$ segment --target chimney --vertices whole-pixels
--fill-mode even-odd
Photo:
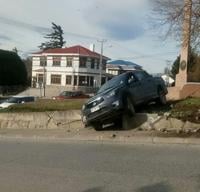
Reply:
[[[95,50],[95,44],[90,44],[90,51],[94,52]]]

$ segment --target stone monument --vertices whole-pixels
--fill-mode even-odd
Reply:
[[[176,76],[176,81],[175,86],[181,90],[186,83],[187,85],[188,75],[187,70],[188,66],[188,62],[190,45],[190,40],[191,22],[192,4],[192,0],[185,0],[184,14],[183,31],[182,46],[181,51],[181,55],[179,68],[179,72]]]

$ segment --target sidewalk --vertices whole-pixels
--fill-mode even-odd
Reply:
[[[79,128],[81,129],[66,130],[68,129],[49,130],[44,130],[40,129],[36,130],[18,129],[0,129],[0,139],[22,139],[38,141],[38,140],[45,141],[59,141],[63,142],[72,141],[97,142],[104,143],[112,143],[133,144],[187,144],[200,145],[200,138],[193,138],[189,137],[185,138],[175,137],[168,137],[158,136],[155,132],[145,131],[141,131],[129,130],[127,131],[109,130],[97,132],[92,129],[87,129]]]

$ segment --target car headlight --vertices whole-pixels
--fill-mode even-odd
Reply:
[[[116,90],[112,90],[114,91],[109,92],[107,96],[107,98],[114,97],[112,96],[116,95]]]

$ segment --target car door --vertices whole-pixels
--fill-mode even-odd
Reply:
[[[155,81],[154,83],[153,77],[146,72],[144,71],[135,71],[134,76],[135,74],[136,79],[140,82],[141,86],[140,87],[141,89],[140,94],[141,92],[141,97],[144,102],[149,100],[154,97],[156,90]]]
[[[129,89],[129,92],[131,95],[135,104],[138,104],[142,102],[143,100],[143,98],[141,96],[142,89],[141,85],[141,81],[140,83],[135,77],[133,73],[129,73],[128,79],[127,81]]]

